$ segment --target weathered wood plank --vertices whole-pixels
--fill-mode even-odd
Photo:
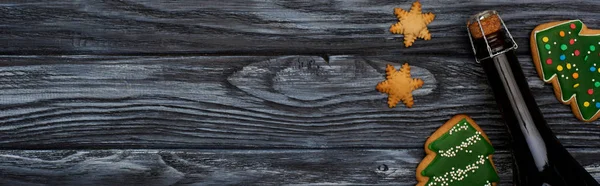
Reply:
[[[363,150],[94,150],[12,151],[0,151],[0,185],[142,185],[146,186],[177,185],[279,185],[283,183],[291,185],[299,184],[306,185],[412,185],[416,183],[414,175],[416,167],[424,155],[423,150],[370,150]],[[596,179],[600,180],[600,151],[596,149],[569,149],[577,159]],[[511,155],[506,151],[499,151],[493,156],[501,179],[500,186],[512,185]]]
[[[429,26],[434,40],[428,41],[419,40],[412,48],[403,48],[402,36],[389,34],[388,27],[396,21],[392,11],[394,7],[408,8],[413,0],[321,1],[238,0],[226,1],[217,0],[197,1],[193,0],[171,1],[138,0],[134,1],[102,1],[98,0],[82,1],[59,0],[55,1],[23,1],[7,0],[0,2],[0,48],[0,54],[163,54],[171,53],[190,54],[294,55],[409,53],[459,55],[471,55],[464,25],[468,16],[483,10],[494,9],[500,11],[521,46],[520,53],[528,53],[528,34],[536,25],[546,22],[567,19],[581,19],[591,27],[600,27],[596,12],[600,6],[595,0],[588,0],[576,2],[548,0],[544,1],[478,1],[474,2],[447,0],[423,1],[425,11],[431,11],[437,15],[435,21]]]
[[[508,136],[481,68],[470,58],[449,58],[399,55],[386,57],[332,56],[329,65],[316,56],[250,57],[118,57],[113,56],[19,57],[0,57],[0,147],[6,149],[120,148],[420,148],[429,134],[455,114],[469,114],[480,124],[497,147],[504,148],[508,142]],[[536,76],[530,60],[523,57],[522,62],[536,98],[551,126],[566,147],[600,147],[600,121],[583,123],[573,117],[569,107],[561,104],[554,98],[551,86],[543,84]],[[384,69],[387,62],[399,66],[406,60],[412,65],[413,76],[424,79],[426,85],[415,93],[415,106],[409,109],[402,106],[393,109],[387,108],[386,95],[374,90],[376,83],[384,79]]]

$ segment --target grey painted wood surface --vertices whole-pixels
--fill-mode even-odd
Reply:
[[[362,150],[278,150],[91,150],[15,151],[0,151],[0,185],[63,185],[67,186],[90,185],[132,185],[155,186],[178,185],[301,185],[413,185],[417,182],[414,177],[416,167],[423,155],[423,151],[414,149],[394,150],[366,149]],[[600,179],[600,151],[587,149],[568,149],[596,179]],[[500,186],[512,185],[512,174],[510,154],[505,151],[498,151],[494,157],[500,177]]]
[[[315,56],[247,57],[116,57],[112,56],[24,57],[0,57],[1,98],[0,103],[0,147],[14,149],[111,148],[420,148],[428,136],[453,115],[468,114],[481,125],[497,148],[504,149],[508,142],[508,136],[482,69],[469,58],[451,58],[400,55],[370,57],[348,56],[332,56],[329,64]],[[573,117],[570,108],[559,103],[554,96],[550,85],[545,85],[536,76],[530,60],[523,57],[522,62],[536,98],[545,116],[563,144],[568,147],[600,147],[600,121],[583,123]],[[415,92],[415,105],[412,109],[402,106],[391,109],[386,106],[386,95],[373,89],[378,82],[384,80],[384,68],[388,62],[398,67],[406,61],[412,65],[413,76],[425,80],[425,86]]]
[[[16,1],[0,1],[0,148],[0,185],[270,185],[293,184],[324,185],[413,185],[415,166],[424,155],[421,145],[434,130],[455,114],[469,114],[485,131],[498,151],[495,157],[503,185],[511,185],[511,161],[508,136],[481,67],[473,62],[464,26],[467,16],[482,10],[495,9],[499,11],[519,44],[518,54],[534,96],[550,126],[561,141],[596,179],[600,179],[600,121],[584,123],[574,118],[569,107],[559,103],[553,95],[551,86],[545,84],[536,76],[529,53],[529,32],[539,23],[568,19],[582,19],[590,28],[600,28],[597,11],[600,3],[592,0],[578,1],[460,1],[448,0],[422,1],[424,11],[435,12],[436,18],[429,27],[433,37],[431,41],[417,40],[413,47],[403,48],[402,35],[391,35],[387,28],[396,21],[392,13],[394,7],[408,8],[411,2],[402,0],[328,1],[237,1],[152,1],[148,0],[130,1]],[[383,80],[385,64],[391,63],[398,67],[406,61],[413,67],[413,76],[425,79],[424,88],[415,91],[415,108],[387,108],[385,96],[374,89],[377,82]]]
[[[395,53],[422,54],[471,55],[467,42],[465,23],[470,15],[488,9],[497,9],[512,30],[519,43],[523,44],[519,51],[527,54],[528,34],[535,26],[543,22],[567,19],[581,19],[591,26],[600,26],[597,14],[600,4],[594,0],[587,0],[578,2],[553,0],[535,1],[528,0],[510,1],[485,0],[473,1],[439,0],[422,2],[424,11],[430,11],[436,14],[436,18],[429,26],[433,39],[429,41],[418,40],[413,47],[404,48],[401,35],[390,34],[388,29],[396,20],[392,9],[396,7],[409,8],[412,1],[401,0],[329,1],[296,0],[292,1],[274,0],[265,1],[255,0],[214,0],[198,1],[194,0],[172,1],[141,0],[135,1],[102,1],[98,0],[80,1],[63,0],[35,1],[5,0],[0,3],[0,43],[7,43],[0,48],[0,53],[11,54],[151,54],[159,53],[204,54],[286,55],[363,54]]]

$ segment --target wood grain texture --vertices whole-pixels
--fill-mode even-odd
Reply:
[[[504,149],[510,141],[481,67],[468,57],[436,57],[395,55],[374,57],[360,56],[332,56],[329,65],[317,56],[231,57],[138,57],[116,56],[6,56],[0,58],[0,147],[6,149],[118,148],[269,148],[421,148],[426,138],[442,124],[456,114],[468,114],[483,128],[497,148]],[[568,147],[600,147],[600,122],[582,123],[572,116],[570,109],[557,101],[552,94],[552,88],[537,78],[530,59],[524,57],[521,61],[536,99],[549,123],[563,144]],[[385,65],[389,63],[399,66],[407,61],[412,67],[413,76],[425,80],[425,86],[415,92],[415,106],[411,108],[399,107],[390,110],[386,103],[387,95],[377,92],[374,86],[384,79]]]
[[[520,60],[531,87],[546,119],[559,139],[596,179],[600,179],[600,121],[585,123],[578,121],[568,108],[554,98],[551,86],[545,84],[536,76],[528,48],[529,33],[538,23],[579,18],[591,28],[600,28],[597,12],[600,4],[593,0],[573,2],[552,0],[536,1],[464,1],[446,0],[422,1],[424,11],[436,13],[436,19],[429,25],[432,41],[417,40],[414,46],[404,49],[401,35],[391,35],[387,29],[396,21],[392,11],[394,7],[409,8],[410,0],[342,0],[320,1],[296,0],[204,0],[159,1],[151,0],[28,1],[4,0],[0,4],[0,150],[0,185],[282,185],[415,185],[414,169],[424,155],[422,146],[427,137],[454,114],[468,114],[485,130],[498,152],[494,158],[501,177],[501,185],[512,185],[508,136],[482,69],[473,60],[464,24],[468,16],[486,9],[498,10],[518,43]],[[415,92],[415,108],[387,108],[385,95],[375,91],[375,84],[384,79],[385,64],[391,63],[398,67],[407,61],[412,67],[413,76],[425,80],[425,86]],[[47,150],[15,150],[11,149],[51,149]]]
[[[464,25],[468,16],[486,9],[498,10],[520,46],[518,51],[526,76],[545,117],[558,138],[596,179],[600,179],[600,121],[585,123],[578,121],[568,108],[554,98],[552,88],[537,78],[528,50],[530,31],[539,23],[568,19],[581,19],[591,28],[600,28],[597,12],[600,4],[592,0],[573,2],[551,0],[537,1],[460,1],[448,0],[422,1],[424,10],[436,13],[436,19],[429,25],[432,41],[417,40],[414,46],[404,49],[401,35],[391,35],[387,29],[396,21],[392,11],[394,7],[408,8],[412,1],[400,0],[331,1],[281,0],[208,0],[156,1],[152,0],[26,1],[7,0],[0,2],[0,83],[0,150],[0,185],[297,185],[415,185],[414,170],[424,154],[422,147],[427,137],[454,114],[468,114],[485,130],[498,151],[494,157],[501,179],[500,185],[512,185],[511,158],[508,150],[509,138],[482,69],[473,60]],[[385,95],[375,91],[375,84],[384,79],[385,64],[392,63],[397,67],[406,62],[411,65],[413,76],[425,80],[424,87],[415,91],[415,108],[387,108]],[[11,149],[51,149],[47,150],[15,150]]]
[[[414,185],[416,181],[414,176],[416,166],[423,156],[423,150],[371,150],[362,150],[91,150],[64,150],[42,151],[0,151],[0,184],[16,186],[23,185],[61,185],[65,186],[94,185],[141,185],[145,186],[192,185],[279,185],[283,184],[296,185]],[[600,159],[597,155],[600,151],[596,149],[568,149],[577,159],[596,179],[600,181]],[[505,151],[499,151],[494,156],[500,178],[500,186],[512,185],[511,156]]]
[[[423,10],[435,13],[437,18],[429,25],[433,40],[429,41],[418,40],[413,47],[403,48],[402,36],[389,33],[388,29],[396,20],[392,9],[398,7],[407,9],[412,1],[400,0],[332,1],[280,0],[237,0],[227,1],[215,0],[197,1],[193,0],[171,1],[140,0],[132,1],[101,0],[79,1],[64,0],[48,1],[25,1],[7,0],[0,3],[0,42],[5,44],[0,47],[0,54],[174,54],[259,55],[289,55],[382,54],[397,53],[420,54],[471,55],[466,34],[465,22],[468,16],[487,9],[498,10],[521,46],[519,52],[527,55],[529,33],[536,25],[546,22],[568,19],[582,19],[590,28],[600,27],[596,12],[600,6],[595,0],[586,0],[577,2],[549,0],[539,1],[463,1],[447,0],[423,1]]]

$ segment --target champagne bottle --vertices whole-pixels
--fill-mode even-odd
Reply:
[[[502,20],[495,11],[484,11],[472,17],[467,23],[468,30],[476,59],[481,65],[488,78],[489,83],[494,93],[496,101],[511,137],[512,154],[514,159],[513,172],[515,185],[524,186],[599,186],[598,182],[579,164],[561,144],[550,129],[534,99],[515,53],[517,46]]]

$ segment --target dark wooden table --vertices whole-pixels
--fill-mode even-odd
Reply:
[[[436,19],[428,26],[433,36],[431,41],[417,40],[411,48],[403,47],[402,36],[389,34],[389,26],[396,22],[393,7],[409,8],[412,2],[400,0],[370,1],[318,1],[306,0],[284,1],[233,0],[133,1],[73,1],[63,0],[41,1],[20,1],[4,0],[0,5],[0,185],[269,185],[296,184],[319,185],[413,185],[416,165],[424,156],[423,143],[430,134],[454,114],[468,114],[486,131],[497,151],[495,158],[502,185],[512,185],[511,159],[508,135],[482,69],[474,61],[464,24],[470,15],[486,9],[498,10],[520,46],[518,55],[536,99],[553,131],[574,156],[596,179],[600,179],[600,121],[586,123],[576,120],[570,108],[556,101],[551,85],[545,84],[536,76],[529,50],[529,33],[537,25],[545,22],[569,19],[582,19],[590,28],[600,28],[600,2],[589,0],[577,2],[565,1],[490,1],[422,0],[423,10],[436,13]],[[385,64],[400,65],[406,61],[412,66],[414,76],[425,80],[424,88],[415,91],[415,108],[387,108],[386,95],[375,91],[375,84],[384,79]]]

